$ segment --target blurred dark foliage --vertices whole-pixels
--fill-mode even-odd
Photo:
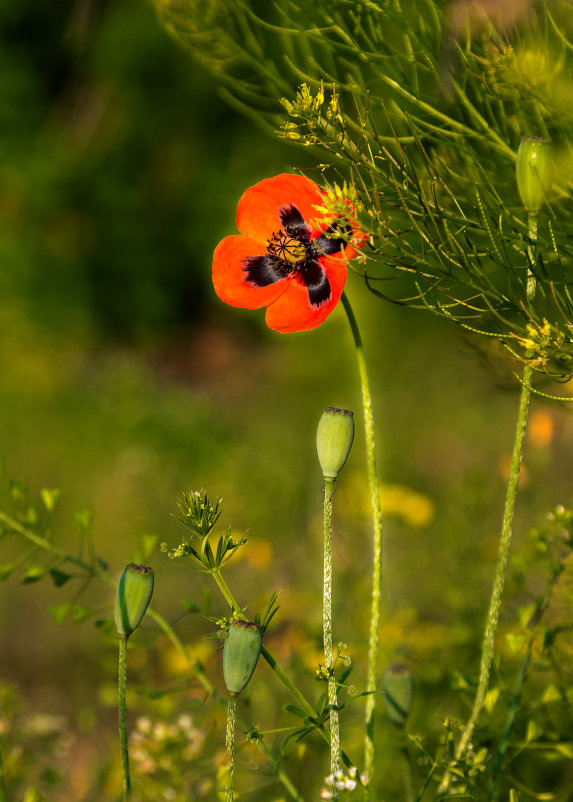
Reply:
[[[261,151],[268,151],[267,165],[288,149],[267,139],[219,99],[213,80],[172,44],[149,6],[129,0],[68,0],[52,5],[25,0],[0,5],[0,245],[2,305],[14,307],[39,326],[74,335],[125,341],[151,337],[201,319],[204,304],[210,297],[210,267],[212,248],[233,222],[235,202],[255,166],[264,167]]]

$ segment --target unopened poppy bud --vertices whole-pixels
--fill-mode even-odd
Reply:
[[[154,585],[154,573],[152,568],[131,563],[125,568],[119,582],[115,603],[115,623],[119,635],[127,638],[139,625],[146,611],[152,597]]]
[[[409,668],[402,664],[394,664],[387,669],[383,678],[383,688],[386,711],[389,717],[393,723],[400,727],[404,726],[410,712],[413,700],[414,688],[414,684],[413,677]]]
[[[238,695],[248,683],[256,667],[262,648],[262,630],[257,624],[236,619],[232,624],[229,630],[224,644],[223,655],[223,671],[224,679],[228,692],[233,695]]]
[[[522,138],[517,154],[516,165],[516,175],[518,188],[521,200],[525,208],[530,212],[538,212],[544,203],[551,188],[553,177],[553,147],[551,137],[528,137]]]
[[[352,411],[331,407],[327,407],[324,412],[319,422],[317,432],[317,448],[319,460],[325,481],[335,479],[345,463],[351,448],[354,436],[354,423]]]

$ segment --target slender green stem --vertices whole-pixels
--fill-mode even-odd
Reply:
[[[131,788],[127,734],[126,713],[126,687],[127,665],[127,637],[120,636],[119,641],[118,699],[119,731],[123,780],[123,799],[126,800],[131,796]]]
[[[405,798],[406,802],[414,802],[416,796],[414,792],[414,786],[412,772],[412,764],[409,752],[406,743],[403,743],[401,750],[401,755],[403,770],[404,784]]]
[[[57,546],[51,541],[35,533],[21,524],[5,512],[0,509],[0,519],[13,531],[21,535],[36,545],[60,558],[65,562],[76,565],[90,575],[103,581],[114,588],[117,584],[103,569],[75,557]],[[149,607],[146,614],[154,620],[193,670],[194,675],[207,692],[220,704],[226,706],[226,702],[217,692],[199,663],[193,661],[185,646],[173,628],[164,617],[153,608]],[[276,776],[295,802],[304,802],[298,791],[284,770],[276,765],[276,757],[265,743],[261,739],[259,747],[276,772]],[[315,716],[315,711],[290,681],[267,650],[263,646],[263,653],[265,658],[302,708],[311,716]],[[246,732],[250,728],[245,721],[237,717],[237,723]],[[0,787],[0,802],[6,802],[2,796]],[[352,765],[351,761],[347,758],[347,765]],[[321,731],[325,739],[326,734]]]
[[[328,676],[328,700],[330,708],[330,736],[331,774],[335,775],[339,769],[340,763],[340,743],[339,716],[337,708],[337,691],[334,671],[332,625],[332,586],[333,564],[332,541],[332,499],[334,491],[334,480],[325,478],[324,499],[324,570],[323,593],[323,639],[325,666]],[[338,797],[336,786],[333,787],[333,800]]]
[[[367,457],[367,469],[373,513],[373,569],[367,683],[367,691],[365,719],[365,770],[371,782],[374,768],[374,721],[375,715],[378,659],[378,642],[381,612],[382,554],[382,516],[376,463],[373,410],[364,349],[356,318],[346,294],[342,293],[342,301],[354,339],[358,363],[362,391]]]
[[[235,732],[236,710],[237,697],[236,694],[228,694],[227,713],[226,740],[226,746],[228,757],[226,772],[225,802],[233,802],[234,796],[234,769],[235,747]]]
[[[521,392],[509,479],[507,488],[497,564],[483,640],[478,686],[471,713],[463,731],[455,753],[455,762],[462,758],[469,746],[483,707],[487,693],[494,651],[494,645],[510,551],[514,512],[527,423],[531,390],[532,370],[531,364],[527,363],[524,368],[521,384]],[[529,238],[528,255],[531,266],[535,263],[535,248],[534,243],[537,237],[537,217],[533,214],[529,214]],[[527,278],[526,291],[527,301],[531,302],[535,297],[536,285],[534,274],[529,269]],[[449,789],[452,777],[451,772],[447,770],[439,787],[439,792],[445,792]]]
[[[233,612],[241,613],[242,610],[229,588],[218,567],[211,572],[211,573],[216,583],[228,604]]]

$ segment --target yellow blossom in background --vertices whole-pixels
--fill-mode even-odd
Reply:
[[[411,527],[421,528],[427,526],[431,523],[435,515],[435,506],[433,502],[428,496],[406,486],[398,484],[380,484],[380,496],[382,513],[384,517],[394,517],[400,519]],[[352,515],[358,514],[365,517],[370,516],[371,501],[368,489],[365,485],[361,473],[354,472],[345,477],[338,491],[340,502],[340,510]]]
[[[234,536],[236,540],[246,536],[247,540],[246,547],[237,550],[233,556],[233,565],[243,559],[251,566],[257,568],[262,568],[269,565],[273,556],[273,550],[270,541],[265,538],[257,537],[251,537],[242,532],[234,531]]]
[[[190,672],[190,664],[180,652],[175,647],[170,648],[165,648],[161,651],[161,655],[165,670],[168,673],[175,676],[188,676]],[[190,644],[185,645],[192,663],[198,661],[202,664],[208,664],[213,657],[218,646],[218,641],[211,639],[200,639]]]
[[[545,447],[549,445],[553,439],[554,431],[553,419],[550,413],[545,410],[537,410],[531,415],[528,428],[528,435],[534,446],[541,447]]]

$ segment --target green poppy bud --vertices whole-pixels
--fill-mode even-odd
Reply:
[[[152,597],[154,585],[154,573],[152,568],[129,563],[125,568],[119,582],[115,603],[115,623],[119,635],[127,638],[139,625],[146,611]]]
[[[257,624],[241,620],[235,620],[229,630],[224,644],[223,655],[223,671],[224,679],[228,692],[233,695],[238,695],[248,683],[256,667],[262,648],[262,630]]]
[[[530,212],[538,212],[544,203],[551,188],[553,176],[553,147],[551,137],[523,137],[517,152],[516,167],[516,175],[518,188],[521,200],[525,208]]]
[[[393,723],[400,727],[404,726],[410,712],[413,700],[414,688],[414,684],[413,677],[408,667],[402,664],[394,664],[387,669],[383,678],[383,688],[386,711],[389,717]]]
[[[351,448],[354,436],[354,423],[352,411],[331,407],[327,407],[324,412],[319,422],[317,432],[317,448],[319,461],[322,469],[324,480],[330,480],[335,479],[345,463]]]

